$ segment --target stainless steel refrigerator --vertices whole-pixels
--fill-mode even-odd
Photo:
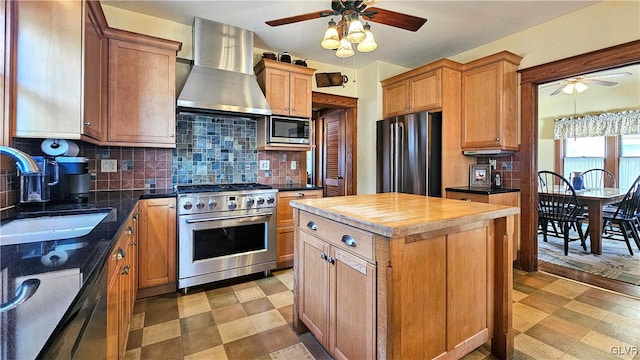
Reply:
[[[421,112],[377,121],[377,193],[394,192],[399,192],[441,197],[441,164],[442,124],[441,113],[433,113]]]

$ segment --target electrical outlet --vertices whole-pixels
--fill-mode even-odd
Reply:
[[[269,164],[270,166],[269,160],[260,160],[259,163],[259,170],[269,170],[270,168]]]
[[[297,168],[297,164],[296,161],[291,161],[291,167],[290,165],[291,170],[295,170]]]
[[[106,173],[113,172],[117,172],[117,160],[115,159],[102,159],[101,162],[101,172]]]
[[[496,167],[497,161],[495,159],[491,159],[490,158],[489,163],[492,169],[496,169]]]

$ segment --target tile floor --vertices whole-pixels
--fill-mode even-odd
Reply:
[[[186,295],[175,293],[136,301],[127,346],[126,359],[331,359],[309,333],[297,337],[290,327],[292,316],[292,270],[277,271],[272,276],[216,288],[196,287]],[[513,326],[515,330],[515,359],[627,359],[640,360],[640,300],[628,297],[544,273],[526,273],[515,270],[514,278]],[[485,349],[480,348],[464,359],[492,359]]]

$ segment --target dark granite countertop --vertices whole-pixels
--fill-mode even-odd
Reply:
[[[519,192],[521,189],[507,188],[490,188],[474,187],[465,186],[461,187],[451,187],[445,188],[446,191],[457,192],[469,193],[478,194],[483,194],[487,195],[504,193],[515,192]]]
[[[7,351],[11,354],[23,354],[20,349],[33,348],[37,351],[49,340],[56,337],[56,333],[62,331],[61,327],[73,318],[74,314],[69,314],[69,309],[75,307],[82,289],[90,285],[101,269],[123,224],[138,200],[149,198],[176,196],[170,189],[149,191],[137,190],[91,192],[87,204],[49,204],[37,206],[18,206],[19,213],[2,223],[17,219],[31,217],[81,214],[93,212],[107,212],[108,214],[91,232],[83,236],[69,239],[42,241],[0,246],[0,270],[3,274],[2,287],[6,297],[2,303],[13,297],[17,289],[23,281],[29,278],[38,278],[42,282],[33,297],[14,309],[4,313],[6,321],[0,341],[7,345]],[[29,305],[29,300],[35,300],[38,291],[46,291],[46,303],[53,304],[59,309],[56,315],[51,314],[45,324],[37,324],[40,331],[32,332],[32,327],[44,317],[34,313],[21,314],[21,306]],[[71,286],[59,286],[57,282],[62,275]],[[17,335],[26,330],[31,333],[26,337]],[[42,325],[50,329],[43,332]],[[49,308],[43,306],[43,311],[47,312]],[[29,344],[17,344],[25,340]]]
[[[279,191],[291,191],[312,190],[321,190],[324,188],[310,184],[271,184],[271,186]]]

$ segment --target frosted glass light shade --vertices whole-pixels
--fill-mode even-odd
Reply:
[[[336,49],[340,46],[340,42],[339,35],[337,30],[336,23],[332,20],[328,23],[328,27],[321,42],[321,46],[326,49]]]
[[[340,46],[336,52],[336,56],[341,57],[349,57],[354,55],[354,51],[350,42],[344,38],[340,40]]]
[[[364,32],[363,25],[359,20],[357,14],[352,14],[351,20],[346,37],[347,40],[352,43],[358,43],[365,39],[366,35]]]
[[[580,93],[586,90],[588,87],[587,85],[581,82],[577,82],[575,83],[570,83],[565,86],[562,90],[563,92],[567,94]]]
[[[376,43],[373,35],[370,30],[370,25],[365,23],[364,27],[365,39],[358,44],[357,46],[357,50],[361,52],[369,52],[375,50],[377,47],[377,43]]]

